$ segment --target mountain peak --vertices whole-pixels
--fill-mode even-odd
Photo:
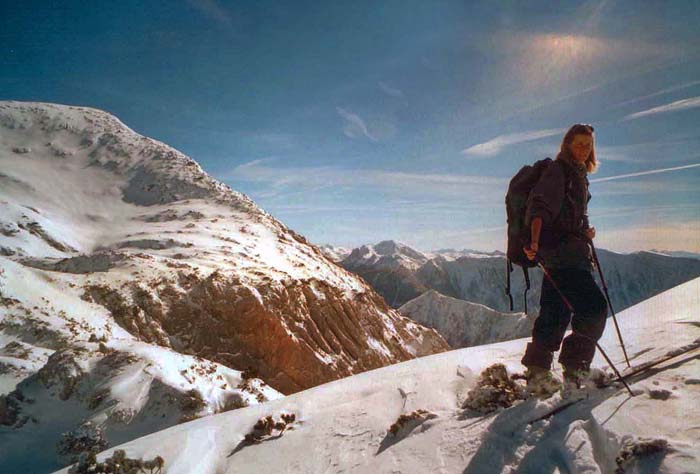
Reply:
[[[32,102],[0,101],[0,125],[13,132],[6,135],[8,146],[20,161],[28,155],[31,159],[50,162],[51,171],[80,167],[87,167],[110,178],[110,187],[118,189],[124,202],[142,206],[165,204],[186,199],[202,199],[226,201],[238,207],[245,207],[252,212],[261,212],[247,196],[232,190],[226,185],[212,178],[195,161],[168,145],[136,133],[117,118],[107,112],[91,108]],[[79,192],[83,186],[77,186],[71,191]]]
[[[382,267],[391,268],[403,267],[413,270],[418,268],[429,260],[426,255],[412,248],[405,244],[392,240],[385,240],[373,245],[364,245],[358,248],[353,249],[349,256],[343,261],[343,266],[355,268],[373,265],[378,265]]]

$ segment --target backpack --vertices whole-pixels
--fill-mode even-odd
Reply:
[[[513,301],[511,293],[510,274],[513,270],[513,264],[522,266],[526,285],[524,296],[525,311],[527,314],[527,294],[530,288],[530,282],[528,269],[537,265],[537,263],[528,259],[523,248],[530,243],[530,229],[529,222],[526,222],[526,211],[531,191],[539,180],[544,170],[553,162],[550,157],[536,162],[532,165],[523,166],[510,181],[505,199],[507,219],[507,250],[506,254],[507,272],[506,294],[509,299],[511,312],[513,309]]]

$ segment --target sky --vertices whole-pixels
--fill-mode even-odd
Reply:
[[[505,193],[509,179],[524,165],[557,153],[564,131],[573,123],[593,123],[599,168],[591,178],[589,213],[599,247],[625,252],[650,249],[700,251],[700,2],[626,1],[544,2],[490,1],[383,1],[319,2],[191,0],[96,2],[0,1],[0,100],[38,101],[95,107],[114,114],[135,131],[169,144],[198,161],[209,174],[249,196],[265,210],[315,243],[351,247],[393,238],[426,252],[443,248],[505,250]]]

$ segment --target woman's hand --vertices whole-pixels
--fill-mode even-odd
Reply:
[[[529,260],[534,260],[538,251],[539,247],[538,243],[536,242],[531,242],[529,246],[530,247],[525,247],[523,248],[524,252]]]
[[[589,228],[585,230],[585,234],[588,239],[593,240],[596,234],[595,227],[589,227]]]

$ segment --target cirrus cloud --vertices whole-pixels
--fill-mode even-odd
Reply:
[[[628,115],[624,117],[624,121],[632,120],[656,114],[673,112],[693,108],[700,107],[700,96],[679,100],[665,105],[659,106]]]
[[[536,140],[563,133],[566,129],[545,129],[543,130],[531,131],[518,133],[508,134],[498,136],[486,142],[477,144],[461,151],[463,155],[475,157],[485,157],[497,155],[506,147],[516,144]]]
[[[359,136],[364,136],[376,143],[378,140],[369,130],[364,120],[358,115],[350,112],[338,106],[336,109],[338,113],[345,121],[343,129],[344,134],[350,138],[356,138]]]

